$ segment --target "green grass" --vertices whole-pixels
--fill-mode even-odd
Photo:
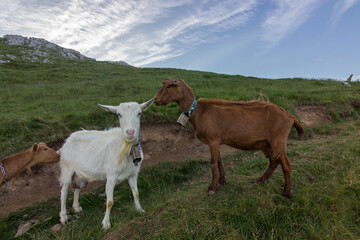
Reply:
[[[293,194],[290,200],[281,196],[284,181],[280,166],[265,186],[255,184],[254,180],[266,170],[269,161],[260,154],[254,155],[248,152],[240,151],[223,159],[227,175],[227,182],[216,194],[208,195],[206,190],[210,180],[210,167],[208,161],[187,161],[183,163],[165,163],[143,170],[139,176],[140,201],[147,213],[141,214],[134,210],[132,195],[127,183],[119,184],[115,190],[115,202],[111,215],[112,227],[106,232],[100,228],[105,209],[105,199],[96,194],[104,192],[104,187],[82,195],[80,201],[84,213],[73,213],[71,209],[71,196],[68,201],[68,207],[71,218],[67,226],[58,232],[53,232],[49,229],[59,221],[60,200],[55,198],[14,213],[0,220],[0,239],[8,239],[14,236],[18,225],[25,220],[40,219],[40,223],[19,239],[100,239],[104,237],[108,239],[360,239],[360,181],[358,177],[360,173],[360,133],[358,129],[348,134],[338,134],[330,138],[311,139],[306,141],[290,140],[288,152],[292,167]],[[344,125],[342,132],[351,131],[353,122]],[[24,219],[25,214],[29,215]]]

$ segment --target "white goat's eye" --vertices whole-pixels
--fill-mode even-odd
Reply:
[[[119,118],[122,118],[122,115],[119,113],[117,114]]]
[[[139,112],[138,115],[139,118],[141,116],[141,112]]]

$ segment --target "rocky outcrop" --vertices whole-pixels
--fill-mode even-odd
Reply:
[[[53,63],[58,60],[66,59],[69,60],[86,61],[84,60],[96,61],[96,59],[90,58],[83,55],[79,52],[75,50],[71,49],[64,48],[46,40],[41,38],[29,37],[25,37],[18,35],[12,35],[8,34],[3,36],[3,38],[0,37],[0,44],[23,46],[23,48],[18,49],[11,52],[5,50],[6,48],[2,51],[0,47],[0,63],[8,63],[14,60],[23,60],[32,62]],[[107,62],[121,65],[130,66],[130,65],[123,61],[107,61]]]
[[[72,49],[67,49],[59,46],[44,39],[31,37],[25,37],[18,35],[4,35],[3,37],[6,41],[7,44],[11,45],[15,45],[26,46],[30,47],[29,49],[22,51],[24,55],[23,59],[33,61],[38,61],[39,56],[43,61],[47,62],[51,62],[50,58],[60,58],[72,60],[96,60],[87,57],[83,55],[79,52]]]
[[[123,65],[127,66],[131,66],[129,64],[124,61],[107,61],[107,62],[115,64]]]

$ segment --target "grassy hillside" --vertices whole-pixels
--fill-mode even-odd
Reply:
[[[299,79],[285,79],[273,80],[239,76],[234,76],[204,72],[175,69],[145,69],[119,65],[105,62],[85,61],[64,61],[58,60],[56,64],[34,63],[23,61],[14,61],[0,64],[0,100],[2,104],[0,111],[0,158],[26,148],[34,142],[43,141],[47,142],[64,137],[70,133],[81,128],[92,129],[102,129],[116,124],[116,117],[112,117],[97,106],[98,103],[115,105],[127,101],[145,101],[153,97],[161,87],[163,78],[180,78],[186,81],[193,89],[197,98],[206,97],[236,100],[255,100],[260,92],[268,96],[271,101],[283,107],[295,115],[294,105],[307,103],[328,105],[328,110],[335,121],[340,121],[343,116],[356,117],[355,112],[360,110],[351,106],[350,101],[360,101],[360,84],[356,82],[352,88],[342,86],[340,82]],[[179,108],[173,104],[167,107],[160,107],[152,106],[144,115],[142,120],[156,122],[175,121],[179,113]],[[8,46],[0,51],[15,55],[18,51],[18,46]]]
[[[155,95],[162,85],[162,80],[167,77],[183,79],[192,87],[197,97],[248,100],[256,99],[260,92],[268,96],[270,100],[294,114],[296,105],[309,104],[326,104],[328,113],[332,118],[332,122],[307,131],[307,141],[298,141],[296,137],[290,139],[288,152],[293,168],[292,177],[294,193],[291,199],[280,197],[284,179],[279,169],[265,186],[258,186],[252,182],[266,170],[268,162],[263,156],[241,151],[224,159],[228,182],[217,194],[207,195],[205,190],[210,182],[210,173],[208,161],[188,161],[184,163],[164,163],[141,172],[139,179],[140,199],[146,214],[139,214],[134,210],[131,192],[127,184],[123,183],[116,187],[115,202],[111,218],[113,226],[109,231],[101,231],[101,222],[104,212],[104,198],[96,194],[104,192],[104,187],[83,195],[80,202],[84,210],[82,214],[71,214],[70,224],[59,232],[50,232],[50,227],[59,222],[59,198],[52,199],[21,211],[13,213],[0,220],[0,240],[13,237],[18,225],[24,221],[35,218],[41,221],[20,239],[100,239],[104,237],[110,239],[269,239],[359,239],[360,185],[358,178],[360,171],[360,136],[358,116],[360,112],[360,83],[354,83],[352,87],[347,87],[338,82],[329,80],[285,79],[272,80],[175,69],[144,69],[104,62],[57,60],[55,64],[36,63],[14,60],[0,65],[0,158],[26,149],[34,142],[51,142],[81,128],[92,129],[102,129],[118,124],[116,117],[98,108],[97,103],[115,105],[127,101],[146,101]],[[181,111],[174,103],[166,107],[152,106],[142,117],[142,121],[157,123],[175,121]],[[0,43],[0,54],[19,55],[19,46],[8,46]],[[68,209],[72,206],[69,198]]]

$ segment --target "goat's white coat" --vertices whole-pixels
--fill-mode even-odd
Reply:
[[[110,212],[113,202],[113,191],[116,183],[127,179],[133,194],[135,206],[138,211],[145,212],[140,205],[137,184],[137,179],[140,169],[142,161],[140,161],[136,167],[128,153],[123,159],[119,159],[121,150],[125,141],[137,141],[139,136],[140,120],[140,112],[152,104],[153,98],[151,100],[142,104],[134,103],[123,103],[116,107],[99,105],[105,109],[118,114],[121,128],[115,128],[103,131],[90,131],[84,130],[72,133],[68,138],[60,151],[60,164],[61,174],[60,178],[61,192],[61,203],[60,220],[63,225],[67,222],[66,207],[66,200],[68,187],[72,180],[73,174],[76,174],[77,185],[81,187],[87,182],[106,179],[106,194],[107,200],[105,217],[102,222],[103,228],[107,229],[111,226],[110,221]],[[79,197],[80,189],[75,189],[74,196],[73,209],[77,212],[83,211],[79,204]],[[134,130],[134,134],[130,136],[125,132],[129,129]],[[141,152],[141,160],[143,160],[143,155]]]

